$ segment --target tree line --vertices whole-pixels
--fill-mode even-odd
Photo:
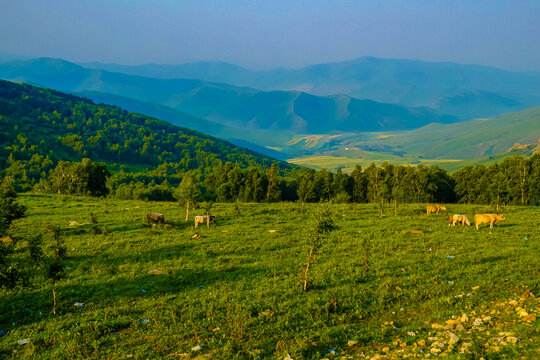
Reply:
[[[214,168],[203,171],[199,169],[177,172],[168,175],[162,166],[147,172],[128,172],[121,170],[111,175],[105,163],[96,163],[86,158],[79,162],[61,161],[33,186],[35,192],[80,195],[103,196],[120,199],[167,201],[179,200],[193,204],[202,201],[233,202],[269,202],[286,201],[313,202],[330,201],[336,203],[364,203],[391,204],[395,211],[400,203],[423,203],[427,202],[508,205],[540,205],[540,153],[527,158],[516,154],[490,166],[466,166],[451,174],[437,166],[407,166],[385,163],[381,166],[371,165],[365,168],[357,165],[349,175],[338,169],[335,173],[322,169],[301,168],[282,174],[276,163],[267,168],[251,166],[245,167],[238,163],[218,161]],[[6,174],[11,178],[23,179],[12,172],[14,168],[8,168]]]

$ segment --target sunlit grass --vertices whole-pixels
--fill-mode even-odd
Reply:
[[[0,357],[37,358],[171,358],[205,356],[216,359],[283,359],[289,353],[293,359],[317,359],[334,356],[328,352],[333,348],[342,356],[360,357],[361,352],[372,355],[387,346],[393,349],[397,338],[408,339],[407,332],[413,331],[426,340],[433,324],[448,319],[512,297],[528,288],[537,295],[538,289],[539,210],[531,207],[513,207],[504,209],[506,220],[492,228],[448,227],[448,214],[463,213],[472,218],[474,213],[494,212],[490,206],[447,205],[449,212],[437,215],[425,215],[425,205],[401,205],[395,218],[389,210],[380,219],[376,205],[332,205],[339,228],[325,238],[310,270],[313,282],[307,292],[302,291],[300,274],[307,258],[306,223],[317,204],[307,204],[305,209],[294,203],[260,204],[240,204],[240,214],[236,218],[233,204],[214,204],[211,213],[217,216],[216,224],[194,228],[192,222],[183,223],[183,210],[175,203],[106,200],[58,196],[22,195],[19,200],[28,206],[27,217],[16,222],[12,232],[15,239],[16,257],[30,277],[27,288],[0,294],[0,332]],[[61,226],[68,251],[66,277],[58,283],[59,315],[52,316],[51,289],[40,269],[34,269],[28,261],[26,238],[44,230],[47,224]],[[518,331],[523,341],[504,350],[508,357],[535,355],[538,337],[535,327],[511,323],[493,331]],[[93,235],[90,226],[68,228],[69,221],[87,222],[92,211],[101,229],[107,227],[110,233]],[[158,211],[165,215],[166,224],[152,227],[146,223],[145,214]],[[477,343],[476,354],[490,352]],[[28,345],[18,345],[20,339],[29,339]],[[204,210],[194,210],[191,216],[202,214]],[[149,274],[148,270],[160,270],[162,274]],[[354,346],[347,346],[348,340],[357,341]],[[198,240],[191,237],[196,233],[202,234]],[[412,348],[414,340],[410,338],[407,345]]]

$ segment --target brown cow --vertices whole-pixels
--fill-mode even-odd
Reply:
[[[215,220],[215,216],[213,215],[205,215],[201,216],[195,216],[195,221],[194,219],[195,224],[195,228],[197,228],[199,223],[201,224],[205,222],[207,223],[207,227],[209,227],[209,224],[210,222]]]
[[[485,223],[489,223],[490,224],[490,228],[493,228],[493,224],[499,221],[505,220],[505,219],[503,215],[495,214],[477,214],[474,216],[474,220],[477,230],[479,229],[479,224]]]
[[[148,223],[159,223],[163,224],[165,222],[164,215],[160,213],[150,213],[147,215],[147,219]]]

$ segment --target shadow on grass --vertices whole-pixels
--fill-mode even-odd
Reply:
[[[59,311],[60,316],[64,316],[90,308],[94,311],[98,308],[108,308],[119,302],[129,303],[147,298],[151,299],[164,295],[172,295],[196,289],[207,290],[217,283],[242,281],[248,278],[256,278],[269,273],[272,269],[256,267],[236,267],[227,271],[219,271],[203,269],[177,271],[172,273],[165,273],[158,275],[143,274],[135,279],[120,279],[92,284],[59,286],[56,290],[60,304]],[[42,321],[51,315],[52,289],[48,281],[42,289],[30,292],[14,294],[4,298],[0,304],[0,329],[13,329],[23,327],[30,324]],[[74,307],[75,302],[85,303],[84,308]]]
[[[178,259],[180,257],[186,257],[197,256],[196,254],[187,251],[195,245],[191,243],[183,243],[179,244],[157,248],[137,254],[128,253],[122,256],[112,256],[109,254],[97,256],[93,255],[80,255],[71,256],[66,259],[66,263],[70,264],[74,269],[79,266],[86,266],[99,265],[105,267],[116,266],[120,264],[137,264],[143,262],[148,258],[148,262],[163,261]]]

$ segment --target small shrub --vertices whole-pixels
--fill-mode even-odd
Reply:
[[[34,263],[37,263],[41,261],[44,254],[43,253],[42,244],[43,246],[43,235],[41,234],[37,234],[29,239],[28,242],[28,246],[30,258]]]
[[[90,212],[90,224],[97,224],[98,222],[97,218],[96,217],[93,212]]]
[[[89,234],[95,235],[102,234],[102,231],[100,227],[96,225],[95,225],[91,227],[89,231],[91,233]]]

